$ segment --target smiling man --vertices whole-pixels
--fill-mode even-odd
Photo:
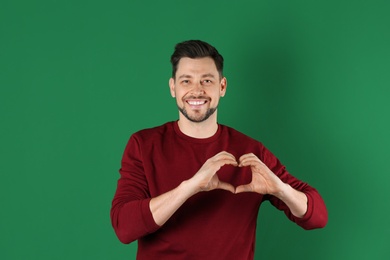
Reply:
[[[213,59],[209,57],[195,59],[184,57],[179,60],[180,65],[177,71],[177,75],[170,79],[169,83],[172,97],[176,97],[180,114],[180,116],[183,116],[191,122],[201,122],[205,121],[213,114],[214,120],[210,120],[216,122],[216,115],[215,113],[220,97],[223,97],[226,91],[226,78],[221,78],[215,64]],[[203,89],[208,89],[206,94]],[[185,121],[184,119],[178,121],[181,122]]]
[[[227,126],[219,124],[217,120],[218,105],[221,97],[225,95],[227,87],[227,81],[223,74],[223,58],[213,46],[197,39],[177,44],[171,60],[173,70],[169,83],[170,93],[176,100],[179,112],[179,119],[154,128],[142,130],[132,135],[126,147],[122,160],[121,174],[111,208],[111,221],[118,238],[124,243],[129,243],[138,239],[137,259],[235,259],[254,259],[256,224],[259,209],[262,202],[268,200],[277,208],[283,211],[289,219],[305,229],[323,228],[327,222],[327,212],[324,202],[316,189],[292,176],[274,155],[259,142]]]

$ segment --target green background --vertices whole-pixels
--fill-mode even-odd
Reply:
[[[111,227],[109,216],[110,204],[115,191],[122,153],[129,136],[135,131],[178,119],[175,101],[169,95],[168,82],[171,73],[169,58],[177,42],[189,39],[202,39],[216,46],[225,58],[225,74],[228,79],[228,91],[219,108],[219,122],[233,127],[261,141],[280,158],[292,174],[316,187],[325,199],[329,213],[329,222],[324,230],[304,231],[267,203],[262,208],[258,221],[256,259],[385,259],[389,256],[390,214],[389,176],[390,90],[390,2],[386,0],[273,1],[269,0],[213,1],[208,0],[166,1],[81,1],[36,1],[0,0],[0,175],[0,259],[135,259],[136,243],[124,245],[118,241]]]

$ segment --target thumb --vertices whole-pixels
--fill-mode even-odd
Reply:
[[[222,182],[220,181],[217,188],[229,191],[233,193],[235,193],[235,189],[233,185],[229,184],[230,183]]]
[[[252,188],[250,184],[244,184],[246,185],[241,185],[237,187],[236,186],[235,193],[236,194],[246,192],[251,192],[253,191]]]

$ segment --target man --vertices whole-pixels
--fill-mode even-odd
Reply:
[[[112,224],[119,240],[126,244],[138,239],[137,259],[253,259],[254,255],[256,222],[259,208],[263,201],[268,200],[277,208],[284,211],[288,218],[305,229],[323,228],[327,222],[327,211],[324,203],[318,192],[314,188],[290,175],[276,157],[259,142],[231,128],[217,123],[217,109],[220,98],[226,94],[227,81],[223,74],[223,58],[213,46],[201,41],[193,40],[177,44],[171,59],[173,70],[172,77],[169,81],[170,93],[176,100],[179,111],[179,120],[157,127],[140,131],[131,136],[124,153],[117,190],[112,203],[111,216]]]

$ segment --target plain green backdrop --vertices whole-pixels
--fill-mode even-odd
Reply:
[[[178,1],[100,1],[1,0],[0,5],[0,224],[0,259],[135,259],[136,243],[123,246],[116,237],[110,224],[109,211],[116,186],[122,153],[129,136],[135,131],[178,119],[178,114],[174,100],[169,96],[168,82],[171,72],[169,58],[177,42],[189,39],[202,39],[216,46],[225,58],[225,74],[228,80],[228,91],[219,108],[219,122],[233,127],[263,142],[286,166],[293,175],[308,182],[320,191],[328,207],[330,221],[324,230],[304,231],[267,203],[261,208],[257,229],[256,259],[385,259],[389,256],[390,214],[389,172],[390,96],[390,2],[386,0],[273,1],[269,0],[215,1],[196,0]]]

